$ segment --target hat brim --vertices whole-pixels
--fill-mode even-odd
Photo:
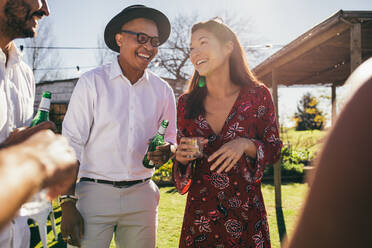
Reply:
[[[129,9],[125,9],[110,20],[105,29],[104,34],[104,39],[107,46],[112,50],[119,53],[120,52],[120,48],[117,44],[115,39],[115,35],[120,32],[122,26],[126,23],[134,19],[139,18],[145,18],[154,21],[156,24],[158,29],[159,35],[160,44],[166,42],[170,34],[171,27],[168,18],[161,12],[155,9],[146,7],[145,6],[138,7]]]

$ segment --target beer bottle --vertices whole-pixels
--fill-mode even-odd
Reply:
[[[37,113],[31,123],[30,127],[36,126],[37,125],[45,121],[49,121],[49,112],[51,100],[51,92],[45,91],[44,91],[42,95],[42,97]]]
[[[149,151],[151,152],[156,150],[156,147],[164,144],[164,135],[169,122],[167,121],[169,120],[163,120],[160,127],[159,128],[157,134],[152,138],[150,140],[148,148],[143,160],[143,166],[147,168],[151,168],[155,167],[155,164],[147,158],[147,154]]]

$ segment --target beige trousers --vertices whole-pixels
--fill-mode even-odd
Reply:
[[[140,183],[127,188],[117,188],[109,185],[92,182],[79,182],[76,187],[76,194],[79,199],[77,203],[77,207],[84,219],[84,228],[85,230],[82,242],[82,248],[109,248],[115,229],[115,240],[117,248],[156,248],[157,211],[160,195],[158,187],[153,181],[150,180],[143,183]]]

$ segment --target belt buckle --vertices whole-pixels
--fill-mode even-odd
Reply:
[[[117,184],[114,180],[112,183],[113,187],[120,188],[121,188],[119,184],[118,186]]]
[[[126,188],[129,186],[127,185],[121,185],[114,181],[113,180],[113,185],[112,183],[113,187],[118,188]]]

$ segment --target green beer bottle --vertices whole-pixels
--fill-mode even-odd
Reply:
[[[36,126],[37,125],[45,121],[49,121],[49,112],[51,100],[51,92],[45,91],[44,90],[42,97],[37,113],[31,123],[30,127]]]
[[[169,122],[167,121],[169,120],[163,120],[160,127],[159,128],[157,134],[152,138],[150,140],[148,148],[143,160],[143,163],[144,167],[148,168],[152,168],[156,166],[155,165],[152,161],[148,160],[147,156],[147,152],[151,152],[156,150],[156,147],[164,144],[164,135]]]

